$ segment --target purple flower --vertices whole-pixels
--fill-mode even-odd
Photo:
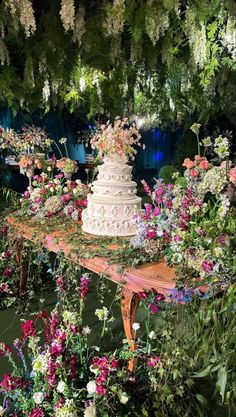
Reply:
[[[159,206],[156,206],[153,211],[153,215],[156,216],[158,216],[161,212],[161,210]]]

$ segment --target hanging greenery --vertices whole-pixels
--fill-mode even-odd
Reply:
[[[148,124],[174,125],[181,123],[189,116],[204,123],[220,114],[224,115],[236,125],[236,91],[234,87],[236,82],[236,3],[232,0],[179,0],[137,0],[94,0],[87,2],[83,0],[50,0],[46,2],[25,0],[2,0],[0,7],[0,95],[2,104],[10,106],[15,113],[20,110],[32,111],[39,108],[45,111],[66,106],[73,112],[79,110],[92,117],[94,114],[104,112],[111,117],[117,114],[125,113],[145,117]]]

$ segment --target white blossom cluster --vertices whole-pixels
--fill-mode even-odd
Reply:
[[[36,29],[36,24],[32,2],[31,0],[5,0],[5,4],[8,9],[9,9],[11,14],[13,18],[16,18],[17,14],[19,16],[19,20],[21,24],[24,29],[26,37],[29,37],[34,34],[34,33]]]
[[[3,39],[0,38],[0,61],[1,65],[7,64],[8,66],[10,61],[8,49],[7,48],[3,40]]]
[[[147,3],[148,12],[146,16],[145,23],[145,25],[146,31],[151,41],[154,46],[162,35],[164,34],[166,30],[169,26],[169,17],[168,13],[163,11],[162,13],[155,13],[153,12],[154,4],[153,0],[148,0]]]
[[[219,156],[220,159],[224,159],[229,156],[229,141],[227,137],[223,137],[222,135],[219,135],[218,138],[215,139],[214,148],[215,153]]]
[[[36,24],[32,2],[29,0],[21,0],[17,2],[19,2],[20,18],[20,22],[21,24],[24,28],[26,37],[29,37],[34,34],[34,33],[36,29]]]
[[[194,61],[199,67],[199,68],[203,68],[206,61],[206,40],[207,42],[206,35],[206,30],[205,26],[203,22],[201,22],[200,27],[199,29],[196,25],[192,27],[192,28],[189,34],[189,42],[192,48]]]
[[[79,48],[80,47],[82,43],[82,38],[86,30],[85,25],[85,9],[83,5],[80,5],[78,10],[75,16],[75,20],[73,37],[73,41],[78,43]]]
[[[225,34],[223,41],[223,43],[227,46],[228,50],[231,54],[233,59],[236,60],[236,22],[235,17],[231,16],[229,16],[227,22]]]
[[[45,80],[44,85],[42,91],[43,100],[46,104],[47,103],[50,97],[50,85],[48,80]]]
[[[105,33],[108,36],[112,36],[116,37],[120,35],[122,33],[124,25],[125,2],[125,0],[113,0],[113,4],[108,7],[107,8],[106,13],[106,17],[104,25]]]
[[[75,26],[75,9],[74,0],[61,0],[61,6],[60,15],[63,25],[64,28],[66,32],[71,29],[73,30]]]
[[[208,171],[207,172],[204,177],[202,182],[198,185],[198,191],[200,194],[204,194],[208,192],[210,192],[213,194],[217,194],[221,192],[224,188],[226,186],[227,182],[226,170],[222,167],[214,166]]]

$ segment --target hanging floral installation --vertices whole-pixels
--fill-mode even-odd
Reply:
[[[2,104],[10,106],[14,112],[23,109],[30,111],[39,108],[47,112],[51,108],[66,106],[72,112],[78,109],[91,117],[99,111],[103,111],[113,117],[118,113],[149,117],[149,123],[168,125],[179,123],[194,113],[203,124],[220,112],[235,123],[235,91],[236,51],[236,9],[234,0],[221,2],[217,0],[200,2],[165,0],[160,1],[132,2],[123,0],[82,2],[75,0],[49,1],[47,7],[37,7],[29,0],[3,0],[0,6],[0,90]],[[82,72],[85,81],[82,92],[79,86]],[[15,52],[21,50],[21,61]]]

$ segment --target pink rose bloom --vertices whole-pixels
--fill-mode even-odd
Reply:
[[[186,158],[183,163],[182,166],[187,167],[185,168],[190,169],[194,167],[195,165],[195,163],[191,160],[189,159],[191,158]]]
[[[156,236],[156,234],[154,230],[152,229],[148,229],[147,234],[147,239],[151,240],[152,239]]]
[[[25,198],[29,198],[30,196],[30,192],[29,191],[25,191],[24,194]]]
[[[153,215],[156,216],[158,216],[159,215],[161,211],[160,207],[156,206],[153,211]]]
[[[34,203],[37,204],[41,203],[42,202],[42,198],[41,197],[37,197],[36,199],[35,197]]]
[[[208,170],[209,168],[209,163],[207,159],[203,159],[200,163],[200,168],[205,169],[203,170]]]
[[[202,159],[203,158],[199,155],[195,155],[194,159],[195,157],[195,161],[201,161]]]
[[[160,357],[156,357],[154,356],[155,357],[150,358],[147,363],[147,365],[153,367],[157,366],[159,361],[160,361]]]
[[[236,167],[232,168],[231,168],[229,172],[229,176],[230,180],[233,184],[236,184]]]
[[[193,169],[190,171],[190,175],[193,177],[197,177],[199,175],[199,171],[197,169]]]

